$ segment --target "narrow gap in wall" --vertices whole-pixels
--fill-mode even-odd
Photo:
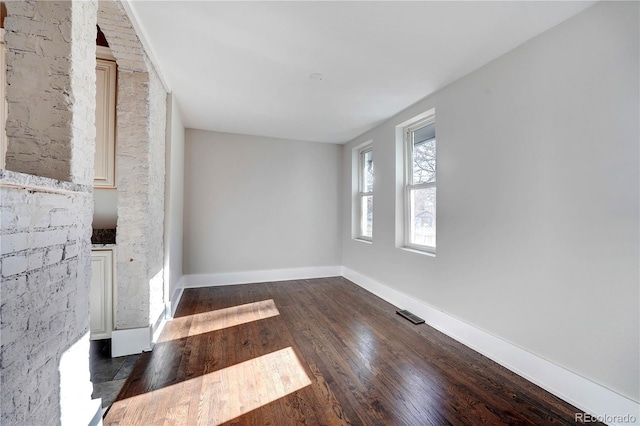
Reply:
[[[106,37],[98,25],[97,27],[97,32],[96,43],[98,46],[109,47],[108,41],[107,41]]]

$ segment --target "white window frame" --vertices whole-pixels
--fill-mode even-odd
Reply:
[[[373,191],[367,192],[365,186],[365,154],[371,152],[373,157],[373,145],[370,143],[358,150],[358,175],[357,214],[357,221],[356,238],[365,241],[372,242],[373,238],[373,220],[372,223],[372,236],[364,235],[363,213],[366,208],[365,201],[365,197],[371,197],[373,204]]]
[[[412,227],[411,212],[411,191],[419,189],[436,188],[437,184],[437,172],[435,181],[426,183],[413,184],[413,142],[410,137],[413,131],[435,123],[435,113],[428,116],[406,126],[403,133],[404,141],[405,164],[404,189],[404,215],[405,219],[404,224],[404,246],[410,249],[435,254],[437,243],[437,230],[436,233],[436,246],[430,246],[413,243],[411,241],[411,231]],[[436,228],[437,226],[437,190],[436,192]],[[437,141],[436,143],[436,171],[437,169]]]

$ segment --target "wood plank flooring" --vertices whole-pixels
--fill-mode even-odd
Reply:
[[[575,425],[574,414],[579,410],[425,324],[415,326],[395,313],[396,308],[341,277],[332,278],[193,289],[185,290],[174,320],[167,324],[153,352],[143,354],[104,420],[105,425],[299,425]]]

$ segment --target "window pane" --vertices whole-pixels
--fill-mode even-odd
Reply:
[[[372,151],[370,150],[363,153],[363,159],[362,157],[363,165],[363,192],[373,192],[373,160]]]
[[[414,189],[410,190],[410,243],[415,244],[432,247],[436,247],[436,187],[432,187],[421,189]]]
[[[412,132],[413,154],[412,162],[413,170],[413,184],[427,183],[436,181],[436,150],[435,127],[435,123],[426,126]]]
[[[361,236],[372,238],[373,207],[373,196],[361,196],[361,219],[360,221],[361,225]]]
[[[432,123],[425,126],[419,128],[413,131],[414,137],[413,135],[413,140],[414,144],[418,144],[424,141],[436,138],[435,137],[435,123]]]

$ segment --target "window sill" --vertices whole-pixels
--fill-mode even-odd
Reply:
[[[372,244],[372,240],[355,237],[357,238],[354,238],[355,241],[368,244]]]
[[[435,251],[431,251],[421,250],[413,248],[407,247],[397,247],[402,250],[413,253],[435,258],[437,256],[436,255]]]

